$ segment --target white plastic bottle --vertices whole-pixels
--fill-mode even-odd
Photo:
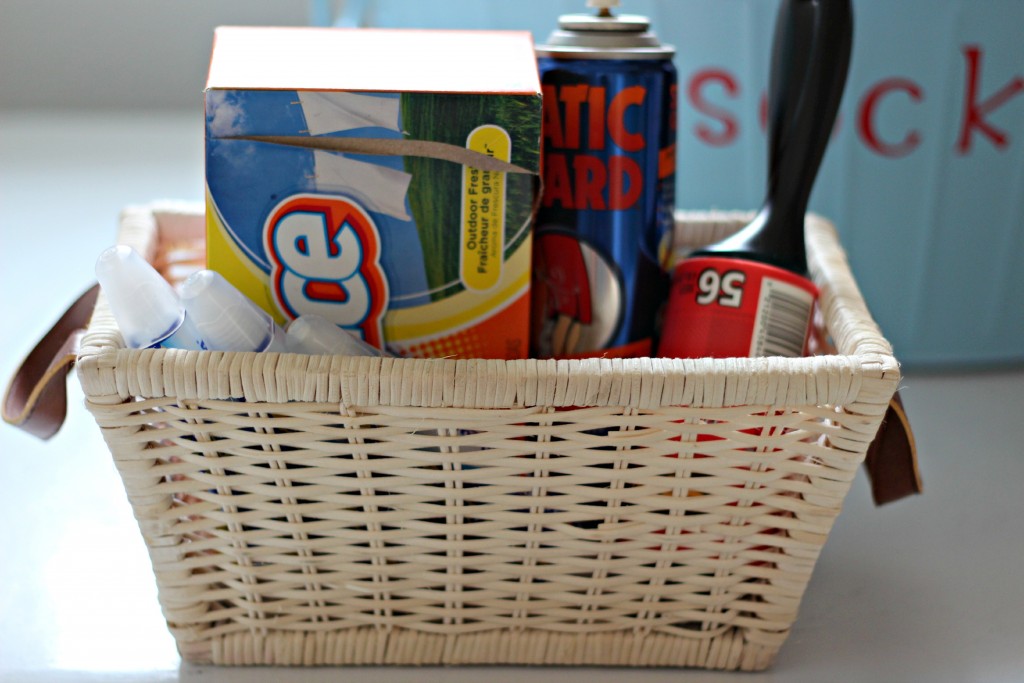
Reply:
[[[134,348],[165,348],[204,349],[201,337],[189,318],[181,301],[170,284],[135,250],[125,245],[116,245],[103,251],[96,262],[95,273],[127,346]]]
[[[378,349],[319,315],[311,314],[304,314],[289,323],[286,328],[286,342],[288,350],[295,353],[315,354],[331,354],[357,356],[376,356],[387,355]]]
[[[202,270],[192,274],[182,285],[180,292],[186,311],[199,333],[207,349],[223,351],[286,351],[284,333],[272,318],[215,271]]]

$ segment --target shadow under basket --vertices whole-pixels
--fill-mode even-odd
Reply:
[[[485,664],[667,666],[754,670],[768,668],[790,631],[816,560],[899,381],[899,366],[865,306],[831,224],[809,215],[806,238],[812,277],[821,290],[818,337],[835,351],[804,358],[668,360],[655,358],[554,361],[438,360],[126,349],[101,294],[76,365],[89,408],[102,430],[149,551],[164,616],[185,661],[228,665]],[[204,236],[202,206],[160,203],[124,210],[119,239],[171,271]],[[749,213],[678,213],[677,235],[696,246],[741,228]]]

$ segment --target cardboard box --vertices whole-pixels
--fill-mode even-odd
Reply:
[[[410,357],[525,358],[528,343],[531,219],[538,189],[541,110],[540,86],[529,32],[223,27],[216,30],[205,97],[208,264],[283,323],[303,313],[318,313],[376,345]]]

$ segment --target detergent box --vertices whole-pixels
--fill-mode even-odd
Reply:
[[[205,98],[207,263],[282,323],[312,312],[399,356],[521,359],[528,349],[531,222],[539,190],[541,93],[531,35],[527,32],[320,28],[220,27],[215,34]]]

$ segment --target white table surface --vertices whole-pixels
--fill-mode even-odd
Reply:
[[[182,664],[161,619],[147,556],[113,465],[74,378],[69,381],[69,417],[61,433],[44,443],[9,426],[0,425],[0,540],[0,681],[480,681],[549,681],[581,682],[732,681],[877,681],[1024,682],[1024,367],[985,372],[905,373],[902,392],[920,450],[926,494],[874,509],[864,475],[860,473],[821,557],[793,631],[770,673],[748,674],[674,670],[474,668],[334,668],[295,670],[215,668]],[[0,113],[0,294],[5,322],[0,328],[0,377],[6,382],[22,357],[68,302],[91,281],[94,257],[114,239],[118,211],[123,205],[167,198],[198,199],[202,196],[202,114],[197,112],[132,116]]]

